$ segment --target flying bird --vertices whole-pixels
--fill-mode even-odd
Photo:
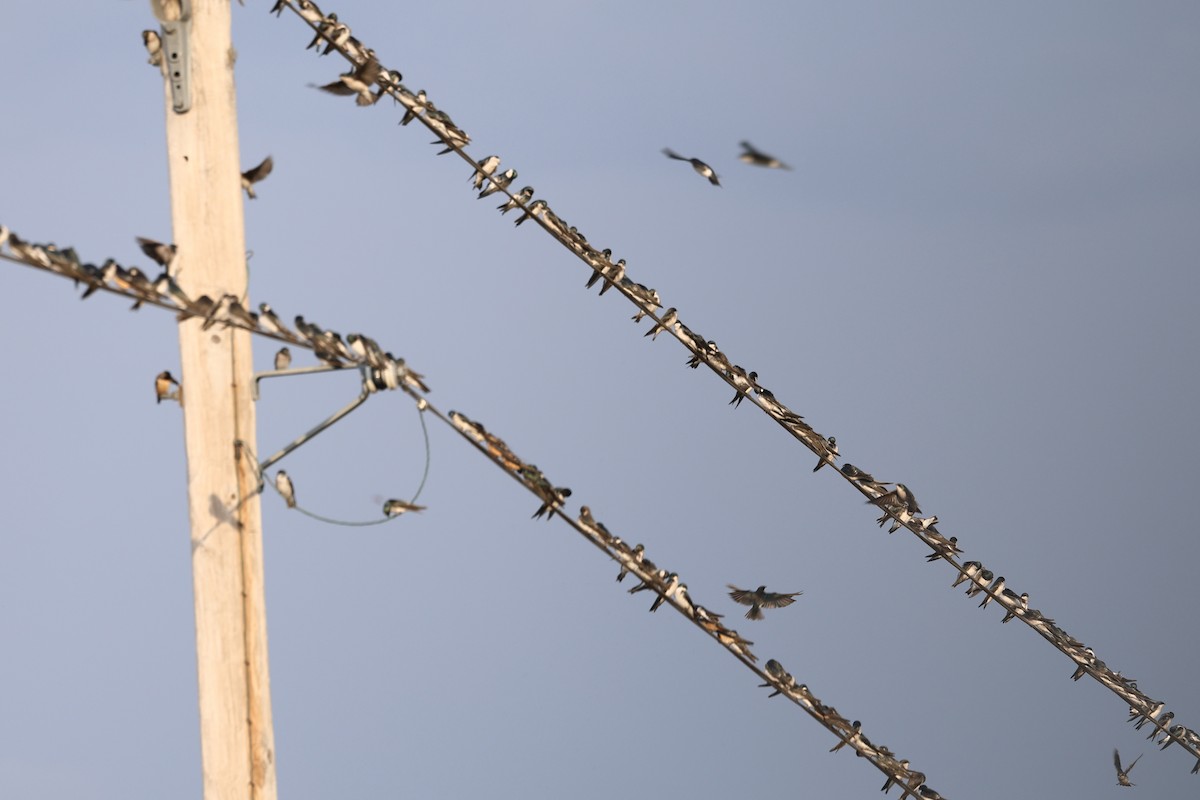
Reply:
[[[1113,753],[1114,764],[1117,774],[1118,785],[1125,787],[1131,787],[1135,785],[1129,781],[1128,774],[1133,768],[1141,757],[1141,754],[1131,763],[1126,768],[1122,769],[1118,750],[1114,748],[1114,755]]]
[[[418,505],[398,499],[388,499],[383,506],[383,513],[388,517],[398,516],[409,511],[417,512],[425,510],[425,506]]]
[[[744,150],[738,157],[742,162],[752,165],[767,168],[775,169],[792,170],[792,168],[778,159],[757,149],[747,141],[743,141],[739,144]]]
[[[375,104],[381,95],[372,92],[371,88],[382,72],[381,66],[375,57],[369,57],[362,65],[355,67],[352,71],[339,75],[337,80],[326,85],[313,87],[333,94],[343,96],[357,95],[356,104],[360,106],[369,106]]]
[[[293,484],[290,478],[285,471],[281,470],[277,473],[275,480],[275,487],[283,497],[289,508],[296,508],[296,503]]]
[[[741,589],[731,584],[727,584],[730,591],[729,596],[737,603],[752,606],[745,616],[749,620],[759,620],[763,618],[762,608],[783,608],[795,602],[794,598],[803,594],[803,592],[785,593],[768,592],[764,585],[753,591]]]
[[[256,199],[256,193],[254,189],[255,184],[265,179],[271,172],[273,168],[273,159],[269,154],[260,164],[246,171],[241,173],[241,183],[242,187],[246,192],[249,199]]]
[[[695,158],[687,158],[679,155],[669,148],[664,148],[662,152],[671,159],[689,162],[697,173],[706,178],[714,185],[719,187],[720,185],[718,177],[710,166],[699,159]]]
[[[175,256],[177,251],[177,246],[174,244],[166,244],[154,240],[141,237],[135,237],[143,253],[165,269],[169,267]]]
[[[179,384],[169,371],[163,371],[156,376],[155,381],[156,403],[161,403],[164,399],[168,400],[172,399],[179,400]]]

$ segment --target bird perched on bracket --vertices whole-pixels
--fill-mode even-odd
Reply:
[[[759,620],[763,618],[762,608],[782,608],[790,605],[795,602],[794,598],[803,594],[803,592],[785,593],[768,592],[764,585],[753,591],[741,589],[729,583],[729,596],[737,603],[752,606],[745,616],[749,620]]]
[[[664,148],[662,152],[671,159],[689,162],[697,173],[709,180],[709,182],[718,187],[721,185],[717,176],[712,168],[700,159],[683,157],[673,151],[669,148]]]
[[[156,403],[161,403],[164,399],[169,400],[180,400],[180,385],[169,371],[163,371],[157,375],[155,381]]]

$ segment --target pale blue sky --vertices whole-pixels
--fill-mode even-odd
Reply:
[[[845,461],[909,486],[965,549],[1195,729],[1200,727],[1194,606],[1197,367],[1200,218],[1200,9],[1190,3],[756,3],[488,3],[388,4],[349,0],[326,7],[471,133],[475,157],[497,153],[593,243],[627,259],[630,272],[824,434],[837,435]],[[738,619],[726,582],[806,592],[794,606],[735,626],[878,742],[911,760],[947,798],[1118,796],[1110,752],[1148,753],[1131,776],[1143,797],[1193,797],[1200,781],[1177,748],[1160,755],[1125,723],[1126,707],[1034,634],[964,599],[911,535],[881,533],[859,497],[753,408],[728,409],[729,390],[670,340],[643,340],[623,299],[583,292],[588,270],[533,225],[513,226],[468,190],[469,170],[386,104],[365,110],[307,87],[334,79],[345,63],[303,51],[310,35],[295,16],[269,17],[264,0],[233,9],[243,164],[273,155],[277,166],[246,211],[252,297],[339,331],[365,331],[427,376],[435,404],[478,418],[624,538],[685,579],[695,600]],[[373,797],[874,796],[883,778],[806,717],[755,686],[755,678],[673,613],[652,614],[613,580],[617,570],[563,524],[528,521],[536,501],[435,422],[426,514],[365,530],[324,526],[264,497],[267,596],[279,787],[283,798]],[[179,363],[172,317],[101,295],[80,303],[69,282],[0,262],[6,364],[0,533],[0,796],[24,799],[197,797],[200,785],[185,464],[178,407],[153,404],[152,376]],[[139,31],[154,24],[146,2],[75,2],[6,8],[0,221],[27,238],[74,245],[86,259],[143,263],[133,237],[170,238],[160,77],[146,64]],[[382,395],[284,463],[305,506],[330,517],[368,519],[384,496],[407,496],[424,467],[419,423],[408,399]],[[342,374],[268,383],[259,406],[260,451],[271,452],[356,395],[356,378]],[[795,172],[758,171],[735,160],[743,138],[795,165]],[[721,190],[659,153],[664,146],[707,160],[722,178]],[[261,341],[255,355],[266,368],[275,349]]]

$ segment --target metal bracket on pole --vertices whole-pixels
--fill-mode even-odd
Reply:
[[[167,74],[171,86],[173,110],[180,114],[187,112],[191,107],[190,72],[190,40],[192,17],[191,0],[151,0],[152,9],[156,17],[160,21],[163,34],[163,51],[166,60]]]

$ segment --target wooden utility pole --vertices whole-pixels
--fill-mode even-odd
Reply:
[[[277,794],[267,652],[260,507],[253,458],[256,451],[250,334],[233,327],[201,330],[202,320],[192,318],[179,324],[181,373],[193,569],[204,800],[275,800]],[[230,0],[150,0],[155,14],[163,25],[163,53],[166,60],[166,127],[174,242],[178,249],[170,271],[192,299],[206,294],[216,302],[227,293],[246,300],[247,274],[237,129]],[[239,457],[235,443],[240,440],[250,447]]]

